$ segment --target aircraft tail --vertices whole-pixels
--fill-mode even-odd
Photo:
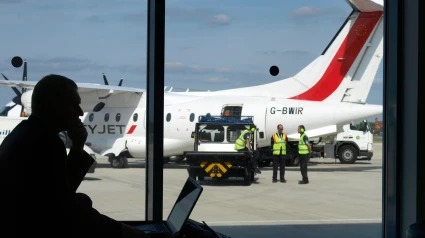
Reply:
[[[383,4],[377,0],[346,0],[353,10],[321,55],[299,72],[295,76],[271,83],[262,85],[217,91],[208,93],[210,95],[218,95],[222,94],[276,97],[292,99],[315,101],[342,102],[348,102],[365,103],[383,56]],[[193,93],[191,94],[207,94],[206,93]]]
[[[333,102],[344,102],[365,103],[383,56],[383,4],[370,0],[349,0],[350,5],[353,7],[353,11],[329,46],[325,50],[319,58],[293,77],[297,80],[308,86],[308,89],[302,93],[289,98],[292,99]]]

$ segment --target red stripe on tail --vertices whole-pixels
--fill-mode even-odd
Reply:
[[[361,12],[332,60],[327,69],[318,82],[313,87],[299,95],[291,97],[290,99],[294,99],[316,101],[323,101],[333,93],[340,85],[368,39],[372,31],[384,12],[380,11],[378,12]],[[339,61],[340,57],[344,60]]]

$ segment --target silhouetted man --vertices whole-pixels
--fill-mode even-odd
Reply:
[[[76,192],[86,173],[95,160],[82,149],[87,138],[87,131],[78,117],[84,115],[80,105],[80,99],[77,86],[71,79],[58,75],[48,75],[39,81],[35,87],[32,96],[32,114],[28,119],[21,122],[5,139],[0,147],[0,207],[0,232],[5,232],[6,237],[31,237],[39,235],[51,237],[149,237],[141,231],[121,223],[101,214],[91,207],[91,200],[87,195],[75,193]],[[57,134],[62,131],[67,131],[72,141],[72,146],[67,157],[65,145]]]

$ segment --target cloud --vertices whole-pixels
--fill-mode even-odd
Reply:
[[[289,16],[292,18],[302,17],[306,17],[320,15],[326,12],[324,9],[310,6],[305,6],[300,8],[299,8],[290,12]]]
[[[314,60],[318,55],[313,53],[309,51],[301,50],[287,50],[283,51],[273,50],[264,50],[262,51],[256,52],[263,55],[267,58],[267,62],[270,62],[270,66],[275,65],[279,68],[279,77],[289,77],[294,75]]]
[[[80,71],[88,69],[93,70],[102,70],[108,67],[107,66],[98,64],[86,59],[83,59],[71,57],[54,57],[56,58],[44,59],[37,59],[31,58],[27,59],[28,73],[30,73],[30,70],[34,72],[59,72]],[[4,60],[0,62],[0,68],[8,68],[12,67],[10,61],[11,60]]]
[[[218,12],[210,8],[183,8],[171,7],[166,9],[166,21],[171,22],[186,22],[199,24],[200,23],[206,25],[224,26],[229,25],[231,21],[230,17],[226,14]],[[147,15],[146,11],[139,11],[130,14],[126,18],[127,20],[134,21],[147,21]]]
[[[228,82],[229,80],[228,78],[212,77],[213,78],[209,78],[209,79],[205,81],[209,82],[218,83],[224,82]]]
[[[4,3],[7,4],[19,3],[24,1],[26,0],[0,0],[0,4]]]
[[[27,59],[28,70],[28,74],[35,73],[63,73],[89,71],[107,72],[108,71],[116,71],[121,73],[142,74],[146,73],[146,63],[142,62],[129,64],[102,64],[86,59],[71,57],[56,57],[52,58],[43,59],[35,58],[31,58]],[[166,74],[189,74],[193,75],[206,74],[218,74],[233,73],[232,69],[225,67],[211,67],[196,65],[186,64],[182,62],[165,62],[164,65]],[[0,68],[5,69],[5,72],[11,72],[13,69],[9,59],[0,61]],[[23,70],[22,66],[19,70]]]
[[[197,74],[214,73],[227,73],[233,71],[229,68],[224,67],[216,68],[208,67],[196,65],[187,65],[181,62],[165,62],[164,68],[167,73],[193,73]]]
[[[94,15],[90,16],[86,18],[85,19],[84,21],[88,23],[102,23],[104,22],[104,18],[100,17],[102,16],[97,15]]]
[[[219,25],[229,25],[231,20],[229,16],[225,14],[219,14],[214,16],[209,20],[210,24]]]
[[[316,55],[311,52],[303,50],[287,50],[283,51],[273,50],[266,50],[258,52],[265,55],[274,55],[288,57],[300,57],[298,56],[305,57],[313,57]]]
[[[79,82],[94,83],[99,83],[103,84],[101,73],[104,72],[109,82],[114,85],[118,82],[120,77],[124,76],[124,84],[127,86],[139,87],[144,84],[146,76],[146,62],[137,62],[129,64],[105,64],[85,59],[69,57],[56,57],[52,58],[36,59],[28,58],[28,80],[37,81],[46,74],[52,73],[65,75]],[[270,82],[274,80],[268,73],[267,69],[261,72],[253,70],[236,70],[225,66],[221,67],[213,67],[193,64],[189,64],[178,62],[165,62],[165,84],[171,86],[214,90],[256,85]],[[22,67],[16,69],[11,66],[10,59],[5,60],[0,60],[0,68],[7,77],[11,80],[21,80],[23,69]]]
[[[316,23],[320,20],[321,21],[325,20],[338,21],[347,17],[347,13],[343,10],[338,8],[321,8],[310,6],[306,6],[299,8],[289,12],[288,17],[290,19],[300,24],[305,23]]]

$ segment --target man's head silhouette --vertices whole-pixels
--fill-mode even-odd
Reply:
[[[33,114],[49,124],[55,132],[66,131],[78,125],[80,122],[79,116],[83,116],[83,111],[79,105],[81,101],[76,83],[72,80],[66,77],[59,75],[51,74],[44,77],[38,82],[34,88],[31,102],[32,114]]]

